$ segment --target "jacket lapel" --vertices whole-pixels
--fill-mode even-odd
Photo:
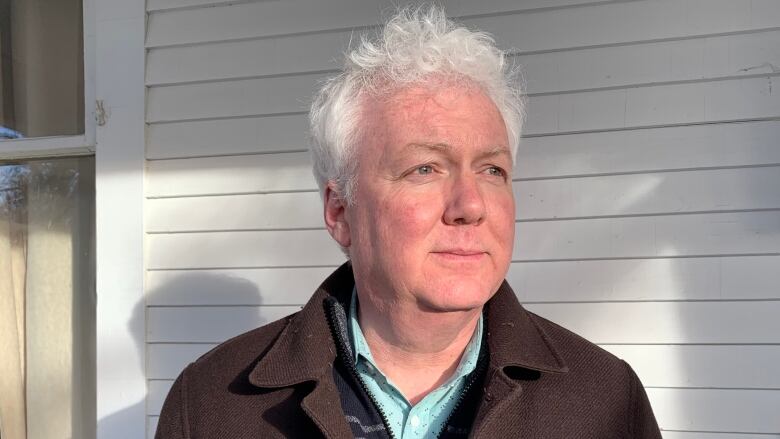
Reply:
[[[472,437],[490,436],[491,424],[507,415],[506,410],[521,403],[523,390],[521,382],[524,378],[539,379],[545,373],[567,373],[568,368],[543,330],[534,322],[531,314],[521,306],[510,286],[504,281],[494,297],[486,304],[484,313],[488,332],[487,336],[490,354],[489,364],[482,401],[476,415],[472,431]]]
[[[303,410],[318,427],[321,431],[324,437],[333,439],[346,438],[352,437],[352,431],[346,421],[344,415],[340,402],[339,395],[331,375],[328,375],[328,379],[319,381],[311,393],[304,398],[301,404]]]
[[[249,380],[254,386],[265,388],[278,388],[301,385],[310,382],[314,383],[313,390],[302,399],[301,408],[319,428],[325,437],[334,438],[352,437],[352,433],[344,417],[340,404],[339,395],[334,382],[332,372],[333,364],[336,358],[336,348],[325,312],[324,300],[332,295],[341,296],[350,294],[354,283],[351,267],[349,263],[343,265],[324,281],[301,311],[292,318],[277,340],[249,374]]]

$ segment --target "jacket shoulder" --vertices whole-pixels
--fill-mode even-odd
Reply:
[[[248,373],[284,330],[294,314],[231,338],[220,344],[187,366],[176,379],[167,395],[160,414],[156,435],[156,439],[188,439],[206,432],[224,427],[230,419],[222,412],[215,411],[213,407],[231,407],[239,412],[248,408],[246,401],[242,401],[242,396],[253,393],[253,388],[248,380]]]
[[[571,413],[575,411],[587,411],[590,415],[576,423],[575,431],[590,432],[579,437],[626,437],[646,439],[660,439],[660,434],[646,393],[641,382],[629,364],[606,350],[565,328],[533,313],[529,313],[533,322],[548,340],[569,370],[565,373],[557,374],[549,380],[538,397],[542,399],[553,398],[556,403],[549,405],[566,413]]]

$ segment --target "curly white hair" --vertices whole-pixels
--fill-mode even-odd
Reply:
[[[522,82],[518,69],[506,63],[506,53],[498,49],[492,36],[484,32],[471,30],[448,19],[439,6],[400,9],[374,38],[363,37],[357,46],[347,53],[343,71],[325,82],[314,98],[309,115],[312,140],[313,172],[322,193],[330,181],[335,182],[337,192],[349,205],[353,202],[355,166],[355,149],[360,137],[361,100],[366,96],[378,97],[400,87],[423,82],[434,75],[443,75],[450,79],[469,81],[479,87],[493,100],[504,119],[513,159],[519,143],[524,115],[524,101],[522,97]]]

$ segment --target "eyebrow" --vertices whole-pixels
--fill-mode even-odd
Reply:
[[[511,152],[507,147],[503,146],[496,146],[486,151],[482,152],[478,156],[479,159],[489,158],[504,155],[511,159]]]
[[[448,152],[453,149],[450,145],[443,143],[409,143],[404,148],[404,150],[424,150],[438,152]],[[488,158],[503,155],[510,157],[512,156],[508,148],[504,146],[496,146],[479,153],[477,157],[479,159]]]
[[[404,150],[423,150],[441,152],[449,152],[452,148],[450,145],[442,143],[410,143],[404,146]]]

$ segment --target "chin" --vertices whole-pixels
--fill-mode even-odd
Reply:
[[[483,279],[453,279],[443,282],[438,282],[434,285],[429,285],[426,292],[418,297],[419,301],[422,306],[429,309],[434,312],[465,312],[480,308],[497,292],[497,287],[485,283]]]

